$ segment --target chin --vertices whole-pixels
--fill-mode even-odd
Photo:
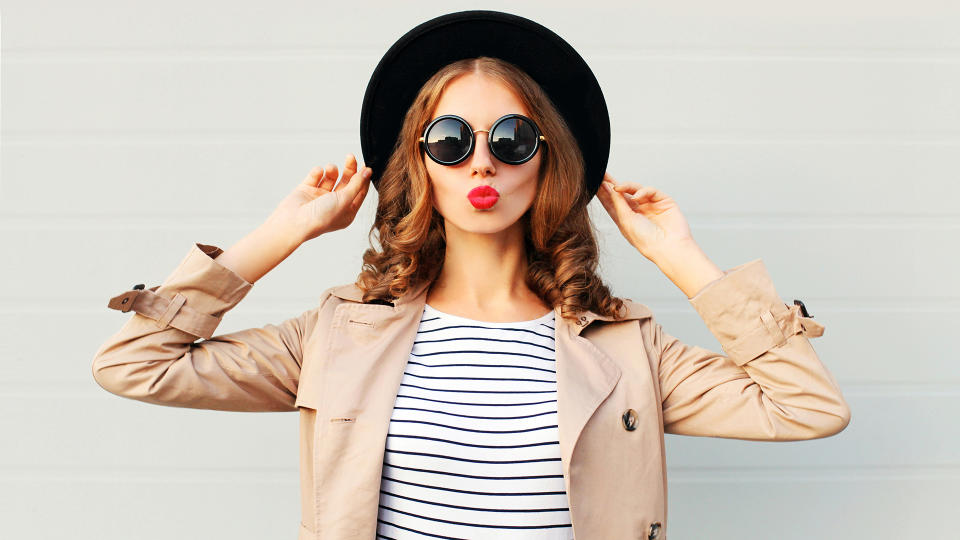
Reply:
[[[498,233],[511,227],[519,220],[520,215],[515,216],[503,212],[503,209],[498,210],[496,206],[483,210],[476,209],[471,206],[465,215],[461,214],[454,220],[446,219],[447,223],[452,225],[463,231],[481,234],[491,234]]]

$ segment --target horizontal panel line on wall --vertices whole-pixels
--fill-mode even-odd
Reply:
[[[728,472],[718,472],[712,475],[697,471],[676,470],[668,467],[668,479],[670,483],[698,484],[703,483],[775,483],[788,482],[795,483],[818,482],[853,482],[863,480],[890,479],[927,479],[960,478],[960,468],[927,468],[923,467],[892,470],[862,470],[855,468],[820,469],[814,468],[799,470],[792,474],[780,471],[769,471],[752,472],[746,469],[732,470]]]
[[[212,145],[224,146],[232,144],[244,145],[259,144],[325,144],[340,143],[347,139],[356,137],[359,141],[359,128],[355,131],[329,130],[304,132],[288,131],[246,130],[242,132],[216,132],[204,130],[147,131],[133,130],[114,130],[106,131],[77,129],[67,130],[21,130],[3,133],[3,145],[29,147],[33,146],[74,145],[144,146],[163,145],[181,146]]]
[[[10,398],[45,401],[51,399],[62,401],[67,399],[80,400],[115,401],[118,397],[101,389],[91,376],[89,380],[79,381],[46,379],[41,382],[17,380],[6,380],[0,374],[0,398]],[[843,395],[849,397],[870,397],[874,398],[897,397],[960,397],[960,380],[952,381],[942,381],[928,383],[918,382],[883,382],[875,383],[860,381],[853,383],[841,381]],[[296,411],[272,411],[270,412],[250,412],[244,414],[289,414]],[[94,352],[88,350],[89,354],[82,355],[84,359],[92,359]]]
[[[60,315],[69,315],[82,316],[103,314],[106,307],[106,300],[100,297],[84,299],[73,298],[61,300],[50,299],[34,300],[23,298],[0,298],[0,316],[4,315],[56,313]],[[261,317],[270,317],[287,314],[303,305],[303,302],[284,298],[260,298],[243,301],[243,309],[246,316]],[[25,302],[21,305],[14,305],[17,301]],[[96,303],[97,307],[92,307],[90,303]],[[956,311],[960,311],[959,305]],[[98,306],[102,303],[103,307]]]
[[[758,477],[766,477],[771,473],[782,472],[780,473],[808,472],[828,474],[832,471],[853,471],[869,476],[879,474],[883,476],[920,473],[921,474],[960,474],[960,466],[948,465],[917,465],[913,466],[891,465],[830,465],[818,464],[814,467],[751,464],[740,466],[735,465],[723,466],[704,466],[694,465],[674,466],[668,465],[668,470],[677,474],[710,476],[732,473]]]
[[[221,470],[168,468],[160,470],[145,470],[138,468],[118,468],[88,467],[80,468],[6,467],[0,469],[0,485],[36,481],[53,484],[66,483],[92,483],[103,484],[126,483],[167,483],[286,484],[299,482],[299,473],[296,467],[268,470],[253,470],[242,468],[233,468]],[[715,468],[677,467],[667,466],[669,480],[686,483],[715,482],[765,482],[843,481],[880,478],[887,479],[899,478],[960,477],[960,467],[940,467],[919,466],[915,467],[799,467],[794,469],[779,467],[729,467]]]
[[[815,320],[828,318],[832,314],[871,314],[885,317],[900,314],[942,314],[953,315],[960,314],[960,298],[948,297],[906,298],[891,296],[872,295],[868,297],[819,297],[804,294],[802,299]],[[74,296],[67,298],[32,298],[24,296],[0,296],[0,315],[35,314],[51,314],[84,316],[104,313],[106,299],[99,296],[86,297]],[[242,300],[242,308],[246,317],[284,315],[303,305],[303,300],[287,297],[260,296]],[[674,297],[669,298],[647,297],[640,301],[646,304],[657,313],[684,314],[696,316],[687,300]],[[306,295],[307,300],[315,300],[314,296]]]
[[[905,212],[901,214],[892,213],[830,214],[812,212],[796,213],[772,211],[767,213],[733,212],[720,214],[686,213],[690,226],[695,229],[790,230],[859,229],[872,230],[937,229],[960,229],[960,213],[922,214]],[[94,216],[64,213],[50,214],[34,212],[23,214],[7,211],[0,217],[0,231],[47,230],[116,230],[117,226],[129,230],[149,230],[234,229],[238,227],[238,220],[266,219],[268,212],[243,212],[209,211],[207,216],[199,217],[194,214],[181,214],[172,209],[161,209],[158,216],[143,216],[144,210],[135,207],[129,215],[122,212],[110,212]],[[595,222],[596,228],[606,234],[619,231],[613,222]],[[370,225],[363,224],[365,231]]]
[[[933,298],[920,300],[892,298],[888,299],[872,297],[863,301],[871,306],[851,306],[847,308],[839,307],[829,299],[821,300],[802,294],[802,301],[812,310],[812,306],[817,305],[816,321],[831,313],[877,314],[886,317],[901,314],[924,314],[953,315],[960,314],[960,298]],[[6,304],[0,310],[0,315],[31,314],[68,315],[98,315],[106,312],[106,297],[72,297],[61,300],[53,299],[35,299],[19,296],[0,296],[0,303]],[[303,307],[303,298],[314,300],[314,296],[299,297],[289,296],[260,296],[255,299],[243,300],[243,310],[245,316],[263,314],[267,316],[290,314],[299,307]],[[696,315],[687,301],[678,300],[674,294],[672,298],[646,297],[640,301],[661,314]],[[123,291],[124,283],[116,287],[116,295]],[[113,314],[120,312],[108,311]]]
[[[880,47],[871,48],[763,47],[684,47],[679,45],[668,47],[619,48],[615,49],[585,46],[577,49],[583,58],[609,60],[622,58],[686,60],[751,61],[759,60],[770,61],[913,62],[928,63],[960,63],[960,50],[950,47],[931,49],[904,49]],[[292,59],[378,61],[386,50],[381,47],[366,47],[351,45],[350,47],[330,49],[314,48],[271,48],[267,46],[255,48],[204,49],[199,47],[186,49],[148,49],[82,48],[71,50],[33,50],[22,48],[4,48],[4,61],[11,63],[94,63],[103,61],[120,62],[236,62],[275,60],[285,61]]]
[[[924,396],[929,397],[938,396],[943,397],[960,396],[960,381],[947,381],[941,380],[936,382],[924,383],[919,383],[911,381],[897,382],[881,382],[877,383],[860,381],[853,383],[843,383],[842,389],[844,396],[857,397],[887,397]],[[836,361],[841,359],[830,359]]]
[[[13,471],[4,471],[0,478],[0,485],[35,481],[49,484],[72,483],[119,484],[139,483],[156,484],[198,484],[284,484],[295,485],[300,481],[296,469],[281,472],[269,473],[241,471],[179,471],[173,470],[154,473],[132,472],[120,472],[108,469],[95,472],[60,470],[46,472],[42,470]]]
[[[28,147],[61,145],[70,146],[79,145],[140,146],[163,145],[182,146],[201,145],[260,144],[325,144],[342,143],[346,139],[359,138],[359,126],[357,130],[329,130],[300,133],[285,131],[249,130],[242,132],[213,132],[202,130],[149,131],[131,130],[111,130],[107,132],[96,130],[70,129],[47,129],[6,131],[3,135],[3,145]],[[818,145],[831,146],[835,145],[960,146],[960,131],[928,130],[892,132],[838,130],[799,134],[795,131],[775,132],[753,132],[719,131],[705,132],[701,130],[644,131],[632,130],[613,133],[613,145]]]

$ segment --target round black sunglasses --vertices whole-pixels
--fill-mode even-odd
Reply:
[[[484,131],[488,133],[487,141],[491,152],[497,159],[508,164],[521,164],[531,159],[539,149],[541,141],[547,142],[537,126],[529,117],[517,113],[503,116],[496,120],[489,130],[473,130],[469,123],[461,117],[450,114],[437,117],[428,124],[419,140],[421,146],[432,160],[443,165],[454,165],[461,162],[471,155],[475,146],[475,132]]]

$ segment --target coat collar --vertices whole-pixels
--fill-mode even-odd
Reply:
[[[404,307],[417,306],[422,310],[429,284],[425,282],[410,288],[398,299],[393,304],[394,310],[398,311]],[[596,313],[590,310],[586,310],[577,314],[577,322],[571,322],[574,326],[572,330],[574,334],[579,336],[583,329],[596,320],[608,322],[617,320],[614,317]],[[331,293],[341,299],[362,304],[363,291],[354,283],[348,283],[333,288]],[[646,305],[629,300],[624,301],[627,312],[627,316],[621,321],[642,319],[652,317],[652,312]],[[558,322],[561,318],[559,306],[554,310]]]

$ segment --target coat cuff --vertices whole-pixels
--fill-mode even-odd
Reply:
[[[152,319],[160,329],[171,326],[198,337],[208,339],[212,336],[224,313],[235,306],[251,290],[252,285],[236,273],[214,260],[224,250],[212,245],[195,243],[187,254],[162,284],[146,290],[140,285],[111,299],[107,307],[124,311],[133,311],[140,315]]]
[[[739,366],[743,365],[760,356],[768,350],[781,345],[798,332],[810,337],[822,335],[824,327],[809,317],[802,317],[799,305],[789,306],[782,301],[762,260],[758,258],[725,271],[723,276],[707,285],[693,297],[689,301],[732,360]]]
[[[183,294],[194,309],[218,318],[239,303],[249,292],[253,286],[238,274],[219,263],[214,259],[224,251],[220,248],[214,245],[194,243],[182,261],[160,286],[157,294],[171,298],[177,293]]]

